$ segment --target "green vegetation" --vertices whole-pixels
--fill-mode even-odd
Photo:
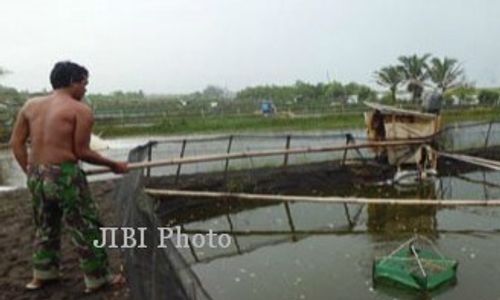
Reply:
[[[412,94],[412,102],[417,103],[420,101],[425,87],[430,85],[428,81],[432,84],[431,88],[438,89],[444,94],[451,89],[455,88],[459,88],[466,85],[465,80],[461,78],[464,74],[464,71],[456,59],[445,57],[442,59],[435,57],[431,58],[431,54],[425,54],[421,56],[415,54],[410,56],[400,56],[398,59],[400,65],[384,67],[375,72],[375,79],[379,85],[389,88],[391,95],[392,104],[396,102],[396,95],[397,89],[400,84],[406,84],[407,91]],[[430,64],[427,62],[430,58]]]
[[[233,116],[198,118],[171,118],[150,126],[128,126],[126,127],[118,125],[112,126],[97,124],[95,132],[105,136],[159,135],[200,133],[245,132],[258,132],[271,131],[275,132],[298,131],[329,130],[347,128],[365,128],[362,112],[355,112],[353,113],[333,114],[325,115],[318,117],[307,117],[301,118],[279,117],[267,118],[260,116]],[[456,110],[443,111],[443,125],[459,122],[472,121],[483,121],[496,119],[500,114],[500,107],[481,107],[462,110],[458,114]]]
[[[3,86],[0,83],[0,143],[6,142],[12,126],[14,122],[17,110],[19,109],[26,98],[26,94],[17,91],[16,89]],[[11,72],[0,67],[0,79]]]
[[[363,118],[361,113],[355,113],[357,114],[325,115],[318,117],[292,118],[284,117],[272,117],[267,118],[260,116],[232,116],[218,117],[196,118],[175,118],[167,119],[151,126],[132,126],[130,127],[97,125],[95,132],[97,132],[105,136],[115,136],[149,134],[177,134],[200,133],[229,132],[238,132],[249,131],[253,132],[260,131],[320,130],[343,128],[363,127]]]
[[[398,59],[401,64],[401,69],[407,84],[407,88],[408,92],[412,93],[412,102],[416,103],[421,97],[424,90],[424,81],[428,78],[428,74],[426,71],[427,67],[427,60],[430,56],[430,54],[425,54],[420,57],[416,54],[411,56],[400,56]]]
[[[459,122],[474,121],[484,121],[484,122],[492,120],[498,120],[500,115],[500,107],[477,107],[464,110],[460,110],[460,114],[456,110],[444,111],[443,116],[443,121],[444,125],[451,124]]]
[[[397,89],[400,84],[403,83],[404,77],[401,66],[389,66],[383,68],[380,70],[375,72],[376,80],[379,85],[389,87],[391,95],[391,103],[394,104],[397,102],[396,95]]]
[[[483,90],[479,93],[478,98],[478,99],[481,104],[490,105],[497,105],[500,97],[500,93],[497,92],[492,90]]]
[[[389,93],[384,96],[367,86],[353,82],[345,84],[337,81],[321,82],[314,84],[298,81],[290,85],[268,85],[248,87],[235,93],[223,88],[211,85],[206,87],[203,91],[178,95],[147,95],[142,91],[128,92],[118,91],[108,94],[89,94],[86,100],[93,109],[96,119],[96,132],[108,136],[151,134],[178,134],[255,131],[325,130],[331,129],[364,127],[363,112],[367,110],[362,101],[376,101],[387,102],[411,109],[420,109],[418,103],[425,88],[429,87],[443,91],[446,101],[443,114],[445,123],[475,120],[483,120],[496,118],[500,110],[497,106],[500,96],[500,88],[478,89],[460,79],[464,73],[457,60],[445,57],[441,59],[426,55],[399,56],[397,65],[384,67],[374,73],[377,83],[389,89]],[[26,99],[34,95],[0,86],[0,141],[5,141],[8,137],[16,113]],[[264,100],[271,101],[277,108],[278,113],[270,117],[263,117],[259,106]],[[397,90],[403,86],[410,92],[415,103],[404,102],[398,99]],[[9,73],[0,67],[0,77]],[[476,108],[470,104],[481,104],[482,108]],[[463,106],[456,106],[457,102]]]
[[[463,85],[463,83],[460,78],[460,77],[464,75],[464,71],[458,63],[458,60],[445,57],[444,56],[443,60],[436,58],[431,58],[431,65],[427,67],[427,71],[431,80],[441,91],[443,93],[450,89],[458,86]]]

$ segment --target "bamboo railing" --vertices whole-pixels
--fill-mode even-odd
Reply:
[[[303,148],[283,149],[262,151],[244,152],[225,154],[207,155],[178,158],[135,163],[129,164],[129,170],[157,167],[164,166],[196,163],[226,160],[231,159],[239,159],[253,157],[275,156],[284,155],[309,153],[330,152],[357,149],[376,147],[392,147],[412,145],[418,145],[426,143],[430,141],[430,139],[414,139],[410,140],[390,141],[343,145],[343,146],[326,147],[312,148],[311,147]],[[93,175],[111,172],[110,168],[97,168],[86,171],[87,175]]]
[[[146,193],[153,196],[176,196],[187,197],[224,199],[252,200],[278,202],[276,201],[295,202],[337,203],[342,204],[364,204],[387,205],[423,205],[447,207],[454,206],[500,206],[500,200],[453,200],[431,199],[384,199],[368,198],[346,197],[323,197],[305,196],[283,195],[257,194],[222,192],[195,191],[160,189],[144,189]]]

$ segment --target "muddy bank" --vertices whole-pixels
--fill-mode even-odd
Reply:
[[[130,299],[127,286],[118,290],[104,290],[91,295],[84,295],[83,277],[79,267],[78,257],[70,240],[69,233],[63,229],[62,242],[62,265],[63,281],[47,287],[39,291],[25,291],[24,286],[31,278],[31,259],[33,248],[34,227],[32,217],[32,208],[29,193],[25,188],[9,192],[0,193],[0,252],[2,256],[0,263],[0,299],[7,299],[11,300],[20,299]],[[92,193],[98,205],[101,219],[105,226],[115,226],[119,223],[116,209],[113,205],[112,196],[116,181],[103,181],[90,184]],[[120,252],[115,249],[108,249],[112,271],[119,271],[122,263]]]

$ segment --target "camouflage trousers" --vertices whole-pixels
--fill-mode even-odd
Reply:
[[[109,271],[107,255],[104,248],[97,248],[93,246],[94,240],[101,240],[100,228],[101,224],[98,217],[97,208],[91,196],[85,174],[79,167],[77,163],[70,162],[57,165],[44,165],[28,166],[28,187],[32,195],[35,225],[36,229],[34,244],[35,252],[33,256],[34,277],[43,280],[55,279],[59,277],[60,247],[60,241],[62,222],[66,225],[79,255],[81,268],[83,272],[86,286],[90,288],[100,286],[112,277]]]

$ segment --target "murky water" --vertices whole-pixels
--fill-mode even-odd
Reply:
[[[392,206],[367,206],[349,205],[347,212],[343,205],[291,203],[289,216],[283,204],[249,208],[236,213],[222,213],[208,218],[203,212],[195,212],[201,220],[183,223],[184,230],[191,233],[204,232],[209,229],[230,234],[232,238],[231,246],[226,249],[196,248],[180,249],[200,279],[204,287],[214,299],[499,299],[500,292],[500,255],[497,250],[500,240],[500,208],[427,208]],[[373,258],[387,254],[416,233],[422,234],[432,239],[446,255],[459,261],[458,283],[430,294],[411,292],[392,287],[377,286],[373,288],[371,277]],[[500,188],[487,184],[475,183],[485,179],[492,183],[500,181],[500,172],[476,172],[464,174],[464,178],[442,177],[434,184],[412,189],[403,190],[390,186],[374,186],[352,191],[357,196],[437,199],[500,199]]]

